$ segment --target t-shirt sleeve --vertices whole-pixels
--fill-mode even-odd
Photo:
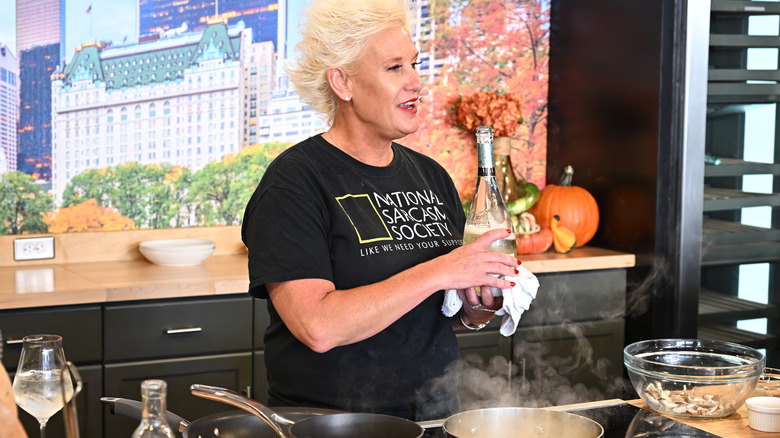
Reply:
[[[311,199],[288,190],[273,188],[269,188],[255,199],[250,212],[245,218],[243,238],[248,250],[249,275],[250,279],[249,293],[256,298],[269,298],[264,284],[270,282],[277,282],[308,278],[320,278],[333,281],[333,276],[330,261],[326,219],[322,206],[318,205]]]

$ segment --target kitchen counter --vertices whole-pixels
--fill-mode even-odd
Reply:
[[[705,419],[699,419],[678,417],[664,416],[709,433],[726,438],[739,438],[766,437],[776,435],[758,431],[749,427],[748,422],[748,415],[746,407],[744,405],[736,412],[729,416],[721,418]],[[544,409],[557,410],[565,410],[573,412],[584,409],[595,408],[621,403],[625,400],[617,399],[606,400],[551,407]],[[641,399],[624,401],[627,403],[640,408],[653,412]]]
[[[154,299],[217,295],[242,293],[247,290],[248,282],[246,252],[238,254],[215,254],[199,266],[185,267],[166,267],[155,265],[143,259],[37,264],[33,262],[19,262],[11,266],[0,266],[0,309],[12,309]],[[635,255],[598,248],[583,247],[566,254],[550,252],[522,256],[523,266],[535,273],[595,270],[633,267],[635,263]]]
[[[716,435],[728,438],[738,438],[765,437],[775,435],[750,428],[748,422],[748,414],[746,406],[744,405],[733,414],[726,417],[715,419],[702,419],[675,417],[668,417],[680,422]],[[641,399],[627,401],[633,405],[645,409],[649,409]]]

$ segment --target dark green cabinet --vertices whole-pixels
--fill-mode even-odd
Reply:
[[[252,335],[253,313],[252,299],[245,295],[214,298],[163,300],[105,305],[105,351],[104,358],[105,394],[109,396],[141,400],[140,385],[145,379],[163,379],[168,385],[167,405],[169,410],[188,420],[227,410],[230,406],[192,396],[190,386],[196,383],[222,387],[248,394],[252,386]],[[105,436],[130,436],[139,421],[112,416],[105,408]]]
[[[511,339],[500,334],[497,328],[484,329],[481,331],[468,332],[464,331],[458,332],[457,336],[461,357],[465,358],[471,355],[477,355],[485,363],[489,362],[493,357],[500,356],[508,360],[511,358],[512,343]]]
[[[63,347],[66,358],[76,364],[97,363],[102,362],[102,311],[100,306],[65,306],[54,308],[27,310],[0,311],[0,329],[3,339],[3,353],[2,364],[8,370],[16,370],[21,352],[23,337],[32,334],[56,334],[63,337]]]
[[[190,386],[196,383],[233,389],[245,393],[252,384],[252,355],[248,352],[243,353],[115,364],[106,364],[105,369],[105,387],[104,392],[107,396],[141,400],[140,386],[142,381],[148,379],[161,379],[166,381],[168,388],[167,409],[189,421],[211,414],[235,409],[228,405],[196,397],[191,394]],[[104,420],[106,437],[129,437],[138,424],[137,420],[111,415],[106,407]]]
[[[102,311],[100,306],[66,306],[54,308],[0,311],[0,330],[3,336],[2,363],[12,378],[17,368],[22,348],[22,340],[25,335],[47,333],[63,336],[63,346],[66,358],[76,365],[83,382],[83,388],[77,399],[79,430],[82,437],[102,437],[102,424],[100,400],[102,393]],[[47,426],[47,438],[65,438],[63,415],[61,411],[51,418]],[[30,415],[19,409],[19,417],[30,437],[39,436],[39,427],[37,421]]]
[[[214,299],[176,300],[165,300],[135,304],[106,305],[105,310],[105,350],[104,359],[108,364],[119,361],[183,357],[208,354],[226,353],[251,350],[252,342],[252,316],[253,310],[250,296]]]
[[[624,319],[617,319],[520,328],[514,335],[514,350],[515,366],[519,369],[521,378],[534,383],[535,388],[545,388],[551,391],[560,391],[560,397],[553,400],[554,404],[566,404],[620,397],[622,393],[621,381],[623,372],[622,352],[624,345]],[[550,394],[539,394],[547,398]]]

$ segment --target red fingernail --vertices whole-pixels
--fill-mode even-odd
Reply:
[[[517,269],[515,269],[514,272],[516,275],[519,274],[519,270]]]
[[[510,282],[512,288],[515,287],[516,283],[514,282]]]
[[[518,266],[522,264],[523,263],[519,260],[517,260],[517,264]]]
[[[512,230],[510,229],[506,229],[507,234],[511,234],[512,232]]]

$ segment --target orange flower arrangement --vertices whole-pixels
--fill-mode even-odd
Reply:
[[[522,122],[521,108],[522,102],[519,96],[508,93],[491,92],[478,92],[462,98],[457,105],[456,119],[459,126],[471,132],[475,132],[477,127],[481,125],[492,126],[495,137],[513,136]]]

